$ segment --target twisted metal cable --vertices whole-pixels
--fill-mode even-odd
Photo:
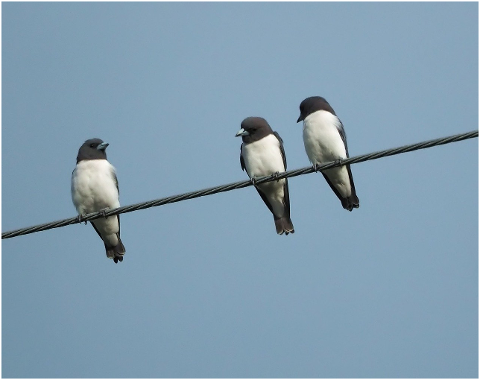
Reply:
[[[14,230],[2,233],[2,239],[6,239],[14,237],[66,226],[109,216],[141,210],[200,197],[243,188],[257,184],[279,179],[298,176],[315,172],[314,168],[312,166],[270,175],[255,179],[254,183],[250,180],[241,181],[200,190],[167,197],[108,210],[70,218],[66,219]],[[433,147],[478,137],[478,131],[471,131],[469,132],[417,143],[357,156],[320,165],[316,169],[320,171],[348,164],[354,164],[362,162]]]

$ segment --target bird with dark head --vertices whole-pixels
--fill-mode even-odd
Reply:
[[[240,157],[241,168],[246,171],[250,178],[254,181],[256,178],[284,172],[287,167],[285,152],[283,146],[283,141],[277,133],[273,131],[265,119],[260,117],[247,117],[241,124],[241,129],[237,132],[236,137],[241,136],[243,142],[241,146]],[[286,178],[255,185],[255,187],[262,199],[273,215],[277,233],[287,235],[294,232],[293,224],[290,218],[290,204],[289,197],[288,180]]]
[[[109,144],[97,138],[86,140],[78,152],[76,166],[72,174],[71,186],[72,200],[80,216],[87,214],[120,207],[118,182],[115,169],[107,160],[105,151]],[[113,215],[108,217],[96,219],[91,221],[93,227],[104,243],[107,257],[113,259],[115,263],[122,261],[125,253],[125,248],[120,238],[120,215]]]
[[[93,138],[95,139],[90,139],[85,142],[80,148],[77,157],[77,163],[83,160],[103,159],[107,159],[106,153],[106,149],[109,144],[98,138]]]
[[[342,123],[331,106],[323,97],[317,96],[313,96],[303,100],[300,105],[300,115],[297,120],[297,123],[303,120],[303,139],[306,152],[309,159],[316,170],[317,166],[328,162],[341,160],[349,157],[346,134]],[[346,165],[321,171],[324,177],[329,185],[341,202],[343,208],[349,211],[359,207],[359,198],[357,197],[350,165]]]

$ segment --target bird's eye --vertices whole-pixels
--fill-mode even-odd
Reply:
[[[91,146],[89,147],[94,148],[94,144],[93,143],[89,145]]]

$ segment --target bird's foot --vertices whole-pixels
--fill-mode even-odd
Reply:
[[[251,183],[255,186],[256,182],[257,181],[255,177],[251,177],[250,179]]]
[[[279,179],[278,178],[280,174],[277,170],[277,172],[273,173],[273,177],[278,183]]]
[[[86,226],[87,222],[85,219],[85,221],[82,219],[84,219],[86,214],[80,214],[77,217],[78,224],[79,223],[85,222],[84,223]]]
[[[318,165],[319,164],[315,163],[313,165],[313,170],[316,172],[318,172]]]

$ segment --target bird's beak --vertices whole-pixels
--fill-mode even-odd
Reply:
[[[245,136],[249,135],[249,132],[247,131],[243,128],[242,128],[236,133],[235,137],[241,136]]]
[[[103,151],[108,147],[109,143],[104,142],[100,144],[97,147],[97,149]]]
[[[297,123],[305,119],[303,117],[300,113],[299,119],[298,117],[297,122]]]

